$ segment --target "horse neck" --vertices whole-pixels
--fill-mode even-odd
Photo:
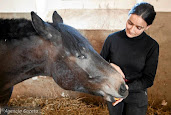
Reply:
[[[35,42],[40,42],[39,40],[37,41],[32,41],[37,45],[33,46],[30,46],[24,42],[20,43],[23,44],[25,44],[25,46],[20,45],[15,47],[7,48],[6,50],[7,52],[2,55],[1,54],[0,61],[1,65],[0,69],[0,90],[3,86],[3,89],[7,89],[11,87],[16,84],[21,82],[32,77],[40,75],[49,75],[50,72],[48,68],[48,64],[47,57],[43,49],[43,44],[37,43]],[[26,42],[28,42],[27,40]],[[30,44],[32,44],[31,42]]]

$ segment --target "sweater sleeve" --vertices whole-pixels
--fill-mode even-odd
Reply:
[[[101,51],[100,54],[105,60],[109,62],[110,46],[110,36],[108,36],[104,43]]]
[[[146,89],[152,86],[153,84],[153,83],[155,76],[157,68],[158,62],[159,51],[159,47],[158,43],[154,45],[148,53],[147,56],[145,64],[145,66],[142,73],[142,77],[139,78],[128,84],[129,88],[130,93],[131,92],[135,92]]]

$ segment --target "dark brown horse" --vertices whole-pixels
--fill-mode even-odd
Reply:
[[[124,98],[128,95],[128,91],[125,86],[125,83],[121,75],[107,62],[95,51],[86,38],[81,35],[77,30],[67,25],[63,24],[63,21],[60,15],[54,12],[53,17],[53,23],[48,23],[43,21],[39,16],[32,12],[31,15],[32,21],[24,19],[0,19],[0,106],[6,105],[10,98],[12,91],[13,86],[25,80],[38,75],[51,76],[58,85],[67,90],[71,90],[76,91],[83,92],[95,95],[99,95],[103,96],[105,100],[114,101],[112,97],[120,97]]]

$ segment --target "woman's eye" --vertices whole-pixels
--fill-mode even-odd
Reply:
[[[137,27],[138,30],[141,30],[143,28],[141,27]]]
[[[133,23],[129,21],[128,22],[129,25],[133,25]]]

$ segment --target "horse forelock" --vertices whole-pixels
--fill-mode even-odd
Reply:
[[[37,35],[36,31],[34,29],[30,20],[22,19],[0,19],[0,41],[8,41],[6,42],[13,40],[13,39],[22,40],[23,38],[35,35]]]

